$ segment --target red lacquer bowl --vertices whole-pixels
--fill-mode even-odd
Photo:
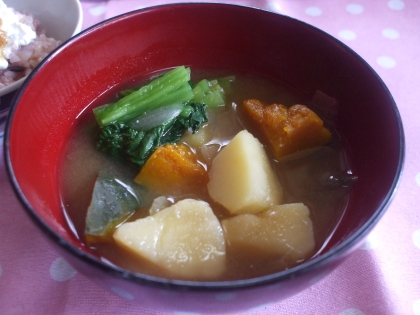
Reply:
[[[308,287],[327,274],[345,259],[364,239],[384,213],[394,195],[401,175],[404,155],[404,138],[401,120],[393,99],[383,82],[367,63],[345,45],[322,31],[292,18],[261,10],[239,6],[219,4],[174,4],[143,9],[113,18],[88,29],[66,42],[46,59],[30,76],[16,96],[8,121],[5,139],[5,159],[9,177],[22,206],[51,242],[74,267],[89,278],[122,297],[153,309],[202,313],[218,313],[246,310],[283,299]],[[67,225],[63,213],[58,187],[59,163],[63,148],[76,119],[86,106],[108,89],[142,73],[150,73],[179,65],[254,72],[278,79],[310,95],[321,92],[337,100],[336,124],[338,132],[349,150],[349,164],[359,179],[353,188],[347,211],[328,246],[319,256],[298,266],[282,272],[248,280],[210,283],[202,282],[174,281],[133,273],[105,263],[82,245]]]

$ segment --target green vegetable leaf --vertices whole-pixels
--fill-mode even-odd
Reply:
[[[186,106],[190,107],[189,113],[185,118],[182,111],[179,117],[178,115],[178,118],[182,124],[185,128],[186,129],[191,129],[193,133],[197,132],[200,126],[204,123],[208,121],[207,111],[207,107],[204,103],[200,103],[196,102],[197,103],[190,103]]]
[[[177,103],[185,103],[191,100],[194,95],[189,83],[190,79],[190,69],[180,66],[153,80],[148,84],[135,91],[129,90],[123,92],[124,97],[114,103],[94,108],[93,111],[96,120],[99,126],[105,126],[111,123],[118,123],[127,122],[149,111],[156,109],[160,107]]]
[[[100,132],[97,144],[98,149],[114,157],[125,159],[141,167],[155,150],[158,146],[162,146],[168,143],[175,143],[179,141],[186,130],[190,129],[194,133],[199,129],[202,124],[208,121],[206,105],[202,103],[189,103],[185,108],[178,116],[163,124],[152,128],[147,131],[141,131],[134,129],[127,124],[121,123],[118,124],[112,123],[102,128]]]
[[[230,91],[230,84],[234,81],[235,77],[231,76],[213,80],[210,81],[206,79],[201,80],[193,87],[192,91],[194,95],[192,102],[200,102],[205,103],[209,107],[216,107],[225,105],[225,96],[226,92]]]

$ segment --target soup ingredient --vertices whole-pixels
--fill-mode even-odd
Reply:
[[[149,112],[142,115],[140,117],[129,123],[129,126],[134,129],[141,131],[147,131],[157,126],[161,125],[165,125],[175,118],[180,115],[183,110],[188,111],[189,109],[184,104],[179,103],[176,104],[165,106]]]
[[[209,107],[225,106],[225,94],[224,90],[219,83],[217,79],[210,81],[206,79],[203,79],[196,84],[192,90],[194,94],[193,101],[197,102],[201,102],[205,103]]]
[[[0,0],[0,89],[29,74],[32,69],[49,53],[59,45],[60,41],[45,36],[45,31],[40,29],[39,21],[35,20],[32,16],[20,13],[5,4],[2,0]]]
[[[218,203],[224,206],[231,214],[254,213],[258,213],[267,209],[271,206],[282,203],[282,188],[271,166],[267,155],[261,143],[247,131],[243,130],[236,135],[218,154],[213,161],[209,173],[208,191],[211,197]]]
[[[324,127],[324,123],[314,112],[304,105],[294,105],[289,108],[280,104],[275,104],[269,105],[259,100],[251,99],[243,101],[243,112],[247,118],[256,124],[261,135],[268,143],[273,155],[278,159],[289,154],[305,149],[326,145],[331,139],[331,133]]]
[[[86,241],[89,243],[104,241],[110,236],[118,224],[125,220],[139,208],[147,203],[145,192],[143,188],[113,175],[104,173],[100,173],[95,183],[91,201],[87,213],[85,231]]]
[[[158,147],[168,143],[174,143],[179,141],[186,130],[190,129],[195,133],[202,124],[208,120],[205,104],[199,103],[190,103],[186,105],[178,116],[170,120],[147,131],[137,130],[124,123],[113,123],[101,128],[97,144],[98,149],[114,157],[125,159],[139,166],[143,166],[144,164],[154,151]]]
[[[162,210],[151,216],[131,222],[124,223],[116,230],[113,236],[117,245],[142,258],[155,264],[168,272],[171,277],[188,280],[210,280],[220,276],[226,269],[226,255],[225,242],[221,225],[207,202],[190,199],[184,199],[167,208]]]
[[[279,258],[290,260],[292,264],[309,257],[313,252],[315,248],[315,241],[312,223],[309,210],[304,204],[300,203],[276,205],[259,214],[242,214],[226,219],[222,221],[222,226],[225,233],[226,241],[230,248],[244,256],[266,259]]]
[[[156,214],[159,211],[163,209],[167,208],[173,204],[164,196],[159,196],[153,200],[153,202],[149,210],[149,214],[152,215]]]
[[[137,118],[146,113],[168,105],[192,102],[197,103],[203,103],[210,107],[223,106],[225,103],[225,89],[230,91],[230,85],[234,78],[233,76],[211,80],[203,79],[194,86],[190,80],[190,68],[180,66],[169,71],[138,89],[128,89],[118,93],[122,98],[115,103],[107,104],[94,108],[93,111],[97,122],[101,127],[113,123],[125,123]]]
[[[100,126],[104,126],[114,122],[127,122],[138,117],[147,112],[163,106],[190,101],[194,96],[191,87],[189,83],[190,79],[190,68],[185,68],[184,66],[180,66],[151,81],[151,82],[114,103],[101,106],[93,109],[94,114],[97,122]]]
[[[284,192],[285,203],[303,202],[311,211],[311,219],[314,225],[317,237],[322,240],[326,240],[332,233],[336,227],[335,222],[339,222],[343,214],[340,210],[346,207],[348,200],[349,193],[357,179],[350,171],[343,166],[343,160],[338,151],[329,146],[320,147],[310,154],[303,157],[289,160],[278,164],[278,171]]]
[[[199,163],[195,154],[185,144],[167,144],[164,146],[158,147],[144,165],[134,180],[137,183],[146,187],[150,190],[160,195],[169,195],[196,194],[201,195],[205,192],[208,179],[208,175],[206,169]]]
[[[194,133],[187,130],[184,134],[181,139],[182,140],[180,141],[185,143],[194,149],[200,149],[213,138],[213,132],[215,125],[203,124],[198,131]]]

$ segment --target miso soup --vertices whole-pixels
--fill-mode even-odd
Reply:
[[[271,168],[282,188],[282,204],[302,203],[309,209],[315,244],[314,248],[308,256],[295,261],[283,256],[267,257],[254,253],[244,253],[232,248],[229,242],[225,242],[226,269],[219,276],[210,279],[186,278],[190,280],[202,280],[219,281],[243,279],[266,275],[292,267],[316,256],[328,243],[345,211],[351,185],[355,178],[351,173],[346,157],[346,152],[333,123],[328,117],[329,111],[322,111],[322,106],[314,107],[313,96],[295,90],[280,82],[249,73],[233,73],[226,71],[204,70],[192,68],[192,82],[197,82],[204,78],[218,78],[233,74],[235,78],[226,94],[225,105],[207,109],[208,121],[200,127],[199,136],[195,138],[187,132],[180,140],[195,156],[202,168],[207,172],[211,169],[213,160],[239,132],[245,129],[257,137],[263,146]],[[140,86],[147,78],[138,78],[122,86],[118,86],[107,92],[92,104],[79,117],[63,153],[61,172],[61,195],[68,223],[78,238],[97,253],[103,260],[135,272],[169,278],[178,278],[177,276],[117,245],[112,236],[101,242],[87,242],[85,234],[86,215],[91,201],[93,188],[99,173],[116,174],[131,181],[137,176],[141,167],[128,162],[115,159],[98,150],[95,144],[97,140],[99,129],[91,109],[102,104],[115,101],[117,93],[122,89]],[[246,99],[257,99],[269,104],[283,104],[288,107],[298,103],[311,107],[324,122],[325,127],[331,132],[331,141],[326,145],[297,152],[280,159],[275,159],[266,142],[256,135],[256,131],[259,127],[244,117],[242,105]],[[207,202],[219,222],[235,216],[206,192],[194,190],[190,192],[173,192],[165,195],[166,201],[171,205],[187,198]],[[149,216],[152,203],[159,195],[151,192],[146,204],[138,209],[115,227]]]

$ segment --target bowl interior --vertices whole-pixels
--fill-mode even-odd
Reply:
[[[387,89],[370,67],[353,52],[333,38],[314,28],[290,18],[260,10],[230,5],[198,4],[181,5],[155,7],[126,14],[90,28],[73,38],[52,55],[31,75],[16,98],[7,129],[5,154],[10,177],[23,204],[43,229],[80,249],[87,250],[73,235],[64,218],[58,187],[59,165],[63,147],[76,119],[89,104],[110,88],[133,77],[180,65],[202,68],[246,71],[275,78],[311,96],[320,91],[337,100],[336,126],[349,151],[349,164],[359,179],[353,190],[347,211],[329,246],[318,259],[324,259],[332,247],[344,251],[359,242],[379,219],[390,201],[396,187],[401,170],[403,155],[403,137],[401,123],[396,107]]]

